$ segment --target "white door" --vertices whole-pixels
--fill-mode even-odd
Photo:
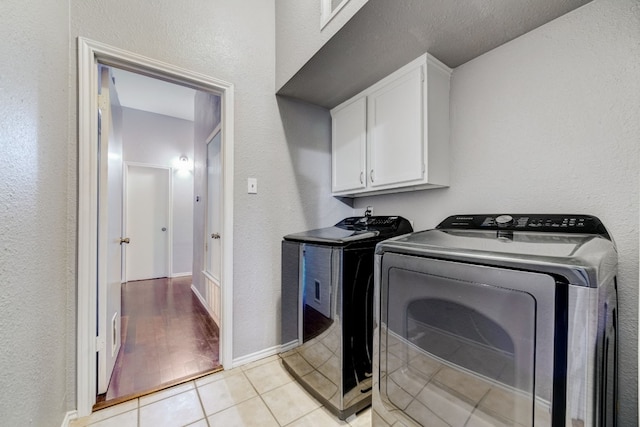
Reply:
[[[126,181],[126,205],[125,214],[126,232],[129,242],[126,248],[126,281],[140,280],[167,277],[169,272],[168,264],[169,260],[169,213],[170,169],[128,164],[127,168]]]
[[[101,82],[99,98],[99,166],[98,264],[98,390],[98,394],[106,392],[120,346],[121,286],[122,260],[121,240],[122,234],[122,191],[123,171],[121,130],[122,112],[111,76],[110,70],[106,67],[100,67]]]
[[[206,267],[207,271],[217,283],[220,287],[221,267],[221,228],[222,224],[221,217],[222,193],[221,154],[221,134],[219,131],[207,142],[207,223],[206,250]],[[213,307],[215,313],[219,312],[219,307]]]
[[[369,182],[372,187],[382,186],[406,182],[423,180],[423,110],[423,72],[421,66],[415,68],[371,93],[368,97],[368,107],[367,130],[369,149]]]
[[[366,97],[362,97],[345,106],[341,106],[331,111],[332,119],[332,191],[336,192],[362,189],[366,187],[366,128],[367,112]]]

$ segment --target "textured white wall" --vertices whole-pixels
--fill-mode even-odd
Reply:
[[[75,341],[74,329],[75,319],[67,310],[75,288],[70,267],[73,263],[73,232],[68,233],[75,212],[68,212],[67,198],[76,189],[68,187],[69,164],[67,160],[69,115],[68,92],[69,82],[68,9],[64,1],[43,2],[33,1],[5,0],[0,3],[0,98],[0,264],[0,389],[4,390],[0,403],[3,425],[26,426],[59,425],[75,396],[69,386],[75,378],[68,372],[75,348],[67,346]]]
[[[193,122],[163,115],[123,107],[123,127],[122,131],[124,150],[123,155],[125,161],[143,163],[156,166],[174,167],[174,161],[184,154],[193,162]],[[192,266],[193,236],[193,176],[191,172],[184,174],[174,170],[173,177],[173,199],[172,260],[173,274],[190,273]]]
[[[245,125],[256,128],[255,141],[241,147],[236,146],[236,182],[234,247],[234,358],[260,351],[280,344],[280,315],[281,241],[284,234],[331,225],[352,212],[350,207],[330,197],[330,120],[328,110],[279,98],[277,110],[270,111],[268,116],[244,120]],[[258,194],[247,194],[247,177],[256,177],[258,181]],[[276,102],[272,85],[263,98],[273,108]],[[236,137],[245,128],[236,122]],[[254,105],[261,103],[259,97],[253,100]],[[259,88],[254,88],[254,94],[259,94]]]
[[[448,215],[462,213],[510,212],[585,213],[594,214],[602,220],[615,238],[619,253],[620,341],[620,389],[622,425],[637,424],[638,237],[640,108],[640,5],[636,0],[597,0],[486,54],[454,70],[451,83],[452,143],[450,188],[368,198],[357,200],[356,207],[363,208],[370,203],[378,214],[400,214],[414,220],[416,229],[431,228]]]
[[[278,48],[276,52],[276,90],[280,88],[359,10],[369,0],[349,0],[345,5],[324,28],[320,29],[321,15],[321,0],[304,1],[296,0],[275,0],[276,8],[276,40]]]

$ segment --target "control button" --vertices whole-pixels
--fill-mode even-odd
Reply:
[[[511,215],[501,215],[495,218],[495,223],[499,226],[507,226],[513,223],[514,219]]]
[[[493,219],[488,217],[482,222],[481,227],[489,227],[493,226]],[[468,223],[464,223],[464,225],[468,225]]]

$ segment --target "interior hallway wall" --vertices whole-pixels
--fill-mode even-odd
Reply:
[[[0,236],[0,388],[4,391],[0,403],[3,425],[22,426],[60,425],[64,415],[74,405],[75,315],[67,309],[75,302],[74,266],[75,205],[68,202],[69,195],[76,193],[74,183],[67,180],[75,170],[75,164],[68,161],[69,137],[69,64],[68,9],[66,1],[41,2],[37,1],[3,0],[0,4],[0,101]]]
[[[604,222],[615,239],[619,253],[620,373],[620,425],[637,425],[637,405],[638,247],[640,144],[640,4],[635,0],[597,0],[453,70],[451,85],[451,188],[357,199],[356,208],[373,205],[376,214],[400,214],[414,221],[416,230],[432,228],[448,215],[497,212],[584,213],[596,215]]]
[[[156,166],[175,167],[175,161],[182,156],[187,156],[193,163],[193,140],[194,126],[192,121],[125,107],[123,111],[123,127],[124,161],[140,163]],[[173,274],[185,275],[191,273],[193,250],[193,172],[184,173],[174,170],[172,177],[173,214],[172,245],[172,262]]]

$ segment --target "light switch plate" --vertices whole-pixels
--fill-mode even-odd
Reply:
[[[257,179],[255,178],[248,178],[248,193],[251,194],[257,194]]]

